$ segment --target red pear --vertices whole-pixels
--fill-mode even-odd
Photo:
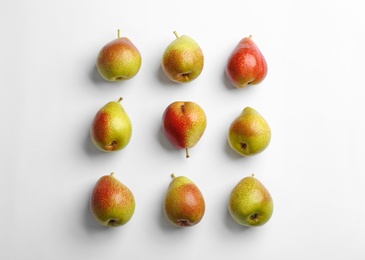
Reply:
[[[193,102],[189,101],[177,101],[170,104],[165,110],[163,114],[162,121],[162,128],[164,133],[167,138],[175,147],[180,148],[186,150],[186,158],[189,158],[188,149],[197,144],[204,132],[207,124],[206,116],[203,109],[197,104]]]
[[[173,173],[172,175],[173,179],[170,183],[164,199],[163,209],[165,216],[169,221],[172,224],[178,227],[188,227],[193,226],[199,223],[203,217],[205,212],[205,203],[203,195],[199,189],[191,180],[184,176],[180,176],[176,177]]]
[[[243,88],[249,85],[253,85],[258,84],[263,81],[267,74],[268,67],[265,59],[263,55],[257,46],[253,41],[251,36],[242,39],[233,51],[228,59],[226,67],[226,74],[230,82],[237,88]]]
[[[96,183],[91,195],[90,202],[90,209],[93,216],[97,222],[104,226],[114,227],[118,227],[123,225],[127,223],[132,217],[134,213],[135,207],[135,201],[134,196],[130,189],[117,179],[112,172],[110,175],[106,175],[101,177]]]

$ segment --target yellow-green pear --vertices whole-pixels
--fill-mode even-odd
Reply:
[[[204,65],[204,56],[202,51],[200,47],[195,40],[188,36],[184,35],[180,36],[174,31],[176,39],[170,43],[164,52],[161,63],[162,68],[167,77],[171,80],[178,83],[185,83],[190,82],[198,77],[201,73],[203,69]]]
[[[131,121],[128,115],[120,103],[122,99],[121,97],[118,101],[113,101],[109,102],[100,109],[96,114],[93,120],[92,124],[90,128],[90,133],[91,139],[95,146],[101,150],[107,152],[117,151],[122,149],[127,146],[131,138],[132,132],[132,126]]]
[[[201,192],[197,186],[188,178],[184,176],[176,176],[172,174],[173,179],[170,183],[164,199],[163,209],[165,216],[170,223],[178,227],[188,227],[193,226],[199,223],[203,217],[205,212],[205,203],[204,198]]]
[[[93,216],[97,222],[104,226],[114,227],[118,227],[123,225],[127,223],[132,217],[134,213],[135,209],[135,199],[133,194],[130,189],[116,178],[112,172],[110,175],[106,175],[101,177],[97,182],[94,187],[90,199],[90,209]]]
[[[231,148],[239,154],[243,156],[251,156],[259,153],[266,149],[270,142],[271,138],[271,130],[266,120],[254,109],[250,107],[246,107],[241,113],[231,124],[229,128],[228,135],[228,141]]]
[[[228,209],[232,217],[238,224],[246,226],[253,227],[260,226],[268,222],[272,215],[273,211],[273,201],[269,191],[265,188],[263,184],[252,175],[244,178],[238,182],[231,192],[229,199]]]
[[[98,54],[96,63],[98,72],[105,80],[110,81],[118,81],[127,80],[133,78],[138,72],[141,66],[142,60],[141,55],[139,51],[135,45],[126,37],[120,37],[120,32],[118,29],[118,38],[111,41],[102,47]]]

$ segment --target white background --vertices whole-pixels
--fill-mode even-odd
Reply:
[[[364,99],[365,20],[361,1],[278,0],[274,1],[162,1],[139,1],[105,0],[101,1],[1,0],[0,17],[1,45],[0,77],[1,161],[0,186],[0,259],[239,259],[365,259],[365,220],[365,181],[364,148],[365,144]],[[88,207],[89,196],[96,180],[112,172],[134,192],[137,210],[130,222],[121,228],[104,228],[93,220]],[[245,228],[233,222],[227,210],[229,192],[240,179],[253,173],[270,190],[275,206],[273,216],[267,224],[258,228]],[[190,158],[186,160],[184,151],[174,149],[161,132],[161,116],[167,105],[176,100],[196,101],[205,110],[208,120],[207,129],[199,143],[190,150]],[[172,174],[189,176],[198,186],[206,199],[206,212],[201,222],[194,227],[180,229],[172,227],[163,216],[161,204]],[[106,103],[120,98],[133,123],[132,140],[125,149],[113,154],[99,152],[89,140],[89,127],[96,111]],[[189,84],[179,85],[168,81],[160,69],[160,62],[164,49],[174,39],[173,30],[194,37],[205,54],[205,66],[199,78]],[[254,157],[244,158],[236,155],[227,144],[226,134],[230,123],[246,106],[252,106],[266,118],[272,129],[272,140],[266,151]],[[104,81],[96,71],[95,60],[100,47],[117,37],[117,28],[137,46],[142,55],[142,66],[137,76],[129,81],[114,83]],[[240,39],[250,34],[265,56],[269,67],[267,78],[259,85],[238,90],[231,87],[224,74],[226,60]]]

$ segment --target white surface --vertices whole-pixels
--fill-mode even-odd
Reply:
[[[365,185],[364,148],[365,144],[364,99],[365,20],[361,1],[216,1],[91,1],[1,0],[0,19],[1,39],[0,86],[1,149],[0,200],[1,209],[0,234],[0,259],[236,259],[364,259],[365,223]],[[101,228],[91,217],[88,207],[89,195],[97,179],[111,171],[134,192],[137,204],[134,216],[128,224],[118,229]],[[271,191],[275,205],[273,217],[265,226],[254,229],[244,228],[234,223],[227,212],[227,200],[231,189],[242,178],[253,173]],[[184,152],[173,149],[161,132],[161,116],[166,106],[176,100],[193,100],[206,110],[208,121],[206,132],[198,144],[190,150],[191,158],[185,159]],[[167,222],[162,213],[162,200],[172,173],[189,177],[198,185],[205,197],[207,207],[203,220],[193,228],[176,229]],[[132,141],[123,151],[112,154],[100,153],[91,143],[87,132],[95,112],[108,101],[116,100],[122,95],[122,102],[133,123]],[[254,107],[267,119],[272,129],[272,141],[266,152],[251,158],[240,158],[227,146],[226,135],[230,123],[246,105]],[[199,78],[186,86],[170,83],[161,72],[160,61],[164,49],[174,39],[173,30],[192,37],[199,43],[205,55],[205,67]],[[128,36],[141,51],[143,60],[139,74],[129,81],[115,84],[103,81],[95,69],[96,54],[103,45],[116,37],[118,27],[122,36]],[[259,85],[239,90],[231,88],[224,75],[225,60],[240,39],[251,34],[266,58],[269,68],[268,77]]]

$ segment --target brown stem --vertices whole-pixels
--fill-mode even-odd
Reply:
[[[188,152],[188,148],[184,149],[186,150],[186,158],[189,158],[190,157]]]

